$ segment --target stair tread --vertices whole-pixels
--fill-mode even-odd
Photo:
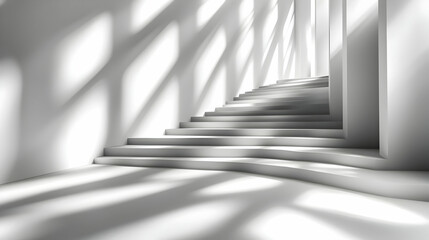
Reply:
[[[379,149],[368,149],[346,148],[333,148],[319,147],[289,146],[214,146],[206,146],[190,145],[186,146],[178,145],[122,145],[120,146],[114,146],[108,148],[130,148],[139,149],[162,148],[193,149],[261,149],[284,150],[293,151],[298,152],[325,153],[337,155],[344,155],[364,158],[368,157],[381,160],[386,160],[379,155]]]
[[[256,116],[277,115],[283,116],[294,115],[316,115],[328,114],[328,109],[319,109],[316,108],[312,109],[298,109],[276,110],[264,110],[242,111],[244,110],[238,111],[222,111],[206,112],[204,116]]]
[[[153,137],[132,137],[127,139],[293,139],[300,140],[298,139],[309,140],[313,140],[317,139],[324,140],[328,140],[337,139],[335,138],[311,137],[305,137],[283,136],[202,136],[194,135],[196,136],[190,135],[179,136],[177,135],[163,135],[165,136]],[[339,139],[343,140],[343,138],[336,138]]]
[[[215,128],[206,127],[202,127],[200,128],[191,128],[193,129],[197,129],[201,130],[204,129],[223,130],[236,130],[240,131],[245,130],[271,130],[288,131],[286,130],[295,131],[337,131],[341,129],[329,129],[319,128],[315,129],[299,128],[287,129],[289,128],[280,128],[272,127],[253,129],[255,128],[237,128],[233,127]],[[181,129],[179,128],[173,128],[176,129]]]
[[[284,136],[290,136],[313,137],[329,137],[338,138],[343,137],[344,133],[342,129],[302,129],[280,128],[210,128],[186,128],[168,129],[165,131],[167,135],[180,135],[184,134],[199,135],[244,135],[252,136],[257,135]]]
[[[309,122],[313,121],[317,121],[330,120],[331,116],[326,114],[324,115],[273,115],[251,116],[212,116],[192,117],[191,120],[193,122],[204,122],[217,121],[242,122],[251,121],[259,122],[263,121],[270,122],[279,122],[277,121],[285,122],[293,120],[294,121]]]
[[[196,169],[205,170],[213,170],[234,171],[300,180],[352,190],[390,197],[406,198],[423,201],[429,201],[429,172],[395,171],[378,171],[369,169],[346,166],[336,164],[313,162],[309,161],[281,160],[266,158],[217,158],[175,157],[100,157],[95,159],[95,164],[104,164],[128,166]],[[383,158],[378,161],[386,161]]]
[[[229,106],[219,107],[215,108],[215,111],[227,111],[225,112],[234,111],[255,111],[276,110],[296,110],[317,109],[329,109],[329,104],[327,103],[321,103],[313,104],[306,103],[302,104],[288,104],[280,105],[258,106]]]
[[[344,170],[355,170],[369,173],[379,174],[380,171],[369,169],[342,165],[329,163],[324,163],[308,161],[290,160],[284,160],[265,158],[257,158],[235,157],[131,157],[104,156],[100,157],[97,157],[97,159],[119,159],[154,160],[172,160],[207,161],[232,162],[253,163],[275,165],[296,168],[300,168],[312,170],[318,169],[322,172],[326,170],[326,171],[331,173],[336,171],[341,172]],[[381,172],[384,174],[394,176],[401,176],[405,178],[410,175],[414,175],[416,178],[408,178],[408,180],[413,181],[423,178],[429,180],[429,172],[405,171],[392,171],[387,170]],[[377,159],[383,161],[388,161],[382,158]],[[406,175],[402,175],[403,172]],[[425,183],[429,185],[429,182]]]
[[[214,129],[212,128],[221,129],[257,129],[289,129],[293,130],[297,129],[301,130],[308,129],[328,129],[326,130],[335,129],[342,129],[342,122],[320,122],[315,121],[311,122],[181,122],[179,126],[182,128],[192,129],[199,128],[207,128]]]
[[[343,138],[333,138],[311,137],[289,137],[257,136],[215,136],[181,135],[167,135],[162,137],[142,138],[129,138],[127,143],[131,145],[185,145],[190,146],[194,145],[205,146],[296,146],[319,147],[335,147],[339,148],[350,147],[350,144]]]

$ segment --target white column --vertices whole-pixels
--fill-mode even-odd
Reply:
[[[343,52],[343,3],[342,5],[343,0],[330,0],[329,3],[329,56],[330,60],[329,65],[329,98],[330,114],[334,120],[342,120],[343,96],[343,83],[342,85],[343,77],[343,63],[342,65]]]
[[[378,0],[367,0],[363,2],[360,0],[345,0],[343,5],[345,21],[345,28],[343,42],[343,114],[345,137],[350,143],[356,147],[378,147],[379,139],[378,77]]]
[[[296,77],[299,78],[310,77],[314,75],[315,47],[315,42],[314,23],[315,19],[314,12],[314,0],[296,0],[294,5],[295,7],[295,38],[296,60]]]
[[[428,29],[429,23],[429,16],[427,12],[429,5],[429,0],[380,0],[380,118],[381,124],[380,149],[382,156],[386,157],[396,163],[400,169],[429,170],[429,65],[429,33]]]
[[[315,0],[315,53],[316,57],[315,68],[315,76],[324,76],[329,75],[329,0]]]

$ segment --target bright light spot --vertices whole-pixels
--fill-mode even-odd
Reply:
[[[267,15],[267,17],[264,24],[263,33],[263,46],[266,51],[269,47],[269,44],[272,39],[274,33],[276,29],[275,28],[278,18],[277,1],[270,0],[265,4],[269,5],[269,9],[270,9]]]
[[[37,229],[37,225],[43,226],[46,221],[51,221],[64,216],[95,210],[113,205],[119,204],[141,198],[171,189],[179,185],[176,183],[139,183],[121,187],[111,188],[100,190],[96,190],[67,196],[44,201],[24,206],[16,210],[12,216],[7,216],[0,217],[0,230],[4,239],[14,239],[17,233],[26,232],[25,229]]]
[[[310,62],[310,66],[311,76],[315,76],[316,72],[316,49],[315,51],[316,45],[315,39],[316,35],[316,31],[315,27],[316,23],[316,12],[315,8],[316,3],[315,1],[311,1],[311,6],[310,12],[311,10],[310,19],[310,28],[307,29],[306,38],[306,42],[307,42],[306,46],[308,46],[308,52],[307,50],[308,55],[307,58]]]
[[[201,93],[197,97],[202,99],[200,99],[199,106],[194,115],[202,115],[209,109],[213,109],[225,103],[226,97],[226,71],[225,66],[221,66],[212,78],[211,83],[205,82],[210,85],[205,93]]]
[[[6,0],[0,0],[0,8],[5,2],[6,4]]]
[[[0,112],[2,116],[0,120],[0,181],[4,181],[9,174],[10,168],[18,147],[19,123],[20,107],[21,96],[22,80],[21,71],[19,66],[15,61],[5,59],[0,61]]]
[[[224,29],[219,29],[211,40],[206,47],[203,48],[204,51],[195,68],[196,73],[195,74],[195,98],[198,99],[214,70],[226,48],[226,37]],[[207,111],[207,109],[204,110]]]
[[[296,201],[298,205],[314,209],[317,209],[359,218],[366,220],[371,220],[399,224],[411,224],[415,225],[428,224],[429,220],[419,215],[389,203],[367,197],[354,194],[347,194],[335,191],[328,191],[314,190],[305,194]]]
[[[347,20],[347,25],[348,23],[347,30],[348,34],[353,33],[356,29],[358,27],[366,20],[367,20],[370,15],[375,13],[376,11],[377,13],[378,4],[378,0],[368,0],[363,4],[351,2],[347,7],[347,14],[346,12]]]
[[[292,60],[291,66],[290,68],[290,72],[288,77],[292,78],[290,77],[296,76],[296,52],[294,51],[293,50],[293,54],[291,58]]]
[[[54,153],[54,159],[57,159],[57,163],[61,162],[63,167],[71,167],[88,164],[92,162],[93,158],[100,154],[99,149],[102,149],[105,142],[107,125],[108,123],[108,101],[105,87],[97,86],[79,100],[79,102],[65,115],[60,127],[56,134],[56,146],[51,148]]]
[[[203,171],[176,169],[169,169],[171,170],[166,170],[158,174],[151,176],[147,178],[148,180],[165,181],[173,181],[188,180],[200,178],[209,177],[220,173],[216,171]]]
[[[285,44],[288,45],[290,41],[293,41],[292,36],[293,38],[294,22],[294,3],[292,3],[285,21],[285,24],[283,30],[283,39],[285,40]],[[284,53],[283,53],[284,55],[286,54]],[[285,49],[286,51],[286,48]]]
[[[90,80],[94,77],[107,62],[110,57],[112,49],[112,20],[110,15],[106,14],[101,14],[84,25],[79,29],[64,39],[57,50],[58,62],[59,66],[55,69],[54,80],[54,91],[57,101],[64,103],[80,89]]]
[[[201,27],[205,25],[216,13],[222,6],[225,2],[225,0],[205,0],[205,1],[200,7],[198,10],[197,15],[197,22],[199,27]]]
[[[253,16],[254,12],[254,0],[242,0],[240,4],[239,11],[240,18],[240,22],[243,24],[245,24],[249,18]]]
[[[19,182],[14,183],[3,186],[0,190],[0,194],[3,198],[0,198],[0,205],[6,204],[36,195],[61,189],[103,180],[117,177],[140,171],[140,168],[124,168],[101,166],[97,166],[90,170],[86,169],[57,176],[46,177]]]
[[[131,30],[133,33],[137,33],[153,20],[156,17],[166,8],[168,7],[173,0],[135,0],[132,5],[131,9],[132,11],[131,16],[132,14],[131,21]]]
[[[237,69],[240,70],[244,70],[245,65],[250,57],[253,49],[254,43],[254,37],[253,39],[254,32],[252,28],[244,37],[243,41],[240,45],[237,51]]]
[[[243,74],[241,78],[242,80],[240,87],[238,92],[240,93],[251,90],[252,89],[257,86],[254,86],[254,81],[253,62],[253,58],[249,63],[245,70],[244,68],[243,70]]]
[[[123,115],[124,128],[127,129],[133,122],[147,102],[153,97],[154,92],[165,79],[178,58],[178,28],[176,24],[172,23],[154,40],[150,46],[142,52],[128,68],[125,72],[123,78]]]
[[[293,210],[289,210],[281,208],[273,208],[262,214],[252,221],[243,229],[245,233],[249,235],[249,239],[263,239],[276,240],[293,239],[308,240],[321,239],[340,240],[353,240],[354,238],[329,225],[322,222],[310,216]]]
[[[205,239],[205,234],[209,234],[217,229],[221,229],[223,225],[236,215],[242,208],[239,203],[228,201],[219,201],[215,202],[210,202],[170,211],[158,216],[145,220],[128,224],[120,229],[114,229],[111,231],[104,232],[102,236],[100,235],[99,239],[122,239],[124,235],[127,236],[144,236],[148,239],[166,240],[179,239]]]
[[[277,80],[281,78],[282,76],[281,70],[279,62],[279,51],[278,45],[277,45],[271,58],[271,59],[268,70],[266,74],[265,81],[264,79],[263,85],[275,84]]]
[[[269,189],[274,188],[282,184],[282,181],[267,178],[257,177],[244,177],[232,180],[211,186],[200,191],[199,194],[204,195],[214,195],[235,194],[249,192],[265,190]]]
[[[168,85],[163,88],[161,92],[157,94],[157,99],[151,106],[150,110],[146,114],[144,118],[140,121],[138,126],[132,134],[132,136],[160,136],[164,135],[165,129],[168,129],[177,127],[179,106],[177,99],[179,99],[179,95],[178,82],[173,79],[168,84]]]

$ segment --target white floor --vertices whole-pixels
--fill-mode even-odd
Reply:
[[[88,239],[183,240],[202,239],[221,240],[322,239],[405,240],[429,239],[429,203],[415,201],[392,199],[333,188],[304,182],[239,173],[214,171],[99,166],[95,165],[75,170],[0,186],[0,240],[38,239],[42,240]]]

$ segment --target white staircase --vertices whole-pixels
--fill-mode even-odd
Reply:
[[[303,79],[281,80],[276,84],[265,86],[240,95],[213,112],[208,112],[202,117],[192,117],[190,122],[180,123],[180,129],[167,129],[165,137],[151,138],[128,138],[128,145],[106,148],[103,156],[95,159],[95,164],[104,164],[143,167],[156,167],[235,171],[289,178],[317,183],[385,196],[429,201],[429,175],[412,172],[384,171],[389,169],[389,161],[379,156],[378,149],[354,149],[344,138],[341,122],[331,120],[329,113],[329,77],[324,77]]]

